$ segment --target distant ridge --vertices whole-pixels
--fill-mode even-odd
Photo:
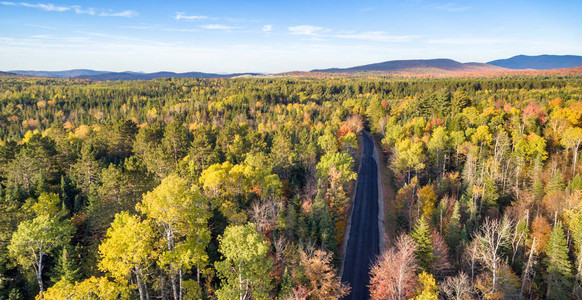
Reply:
[[[74,77],[76,79],[86,79],[96,81],[107,81],[130,80],[149,80],[159,78],[229,78],[246,75],[263,75],[259,73],[244,73],[224,74],[220,74],[197,72],[176,73],[172,72],[139,73],[127,72],[108,72],[104,73],[95,75],[85,75]]]
[[[456,72],[486,72],[505,71],[506,69],[499,67],[481,63],[463,63],[450,59],[430,59],[426,60],[396,60],[346,68],[317,69],[310,72],[341,73],[368,72],[401,73],[436,73],[443,72],[447,73]]]
[[[570,68],[582,66],[582,56],[568,55],[544,55],[534,56],[518,55],[507,59],[501,59],[488,62],[488,64],[502,67],[510,69],[529,69],[542,70],[553,69]]]
[[[7,72],[20,75],[39,77],[64,78],[69,78],[81,76],[92,75],[97,75],[105,73],[109,73],[105,71],[98,71],[86,69],[72,69],[74,70],[54,71],[46,71],[24,70],[12,70]]]

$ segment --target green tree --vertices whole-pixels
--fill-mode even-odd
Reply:
[[[32,220],[22,222],[18,227],[17,231],[13,233],[12,238],[8,247],[10,254],[17,262],[21,266],[26,269],[32,268],[35,273],[40,292],[41,300],[44,289],[42,275],[45,264],[44,260],[45,256],[50,255],[53,250],[69,243],[75,227],[67,220],[62,221],[47,214],[43,214]]]
[[[445,231],[446,235],[446,241],[448,245],[454,253],[461,241],[461,232],[462,228],[460,212],[460,207],[458,201],[456,201],[453,207],[453,211],[451,215],[451,218]]]
[[[434,248],[431,238],[430,229],[428,223],[423,215],[418,221],[413,230],[411,236],[417,246],[415,252],[414,252],[418,262],[418,264],[424,271],[431,272],[435,259],[433,254]]]
[[[223,280],[221,287],[216,293],[219,299],[231,299],[238,298],[242,300],[254,298],[255,299],[267,299],[272,287],[270,273],[273,264],[272,259],[267,257],[268,245],[264,238],[260,233],[256,231],[254,224],[250,223],[246,225],[227,226],[222,237],[219,237],[220,244],[219,249],[223,256],[223,260],[215,263],[216,269],[219,275]]]
[[[546,253],[547,257],[544,261],[546,268],[546,276],[547,292],[546,297],[549,299],[570,299],[571,297],[573,281],[572,268],[568,255],[568,249],[563,229],[559,221],[553,228],[548,242],[546,246]]]
[[[164,152],[170,156],[175,164],[186,155],[188,151],[188,147],[190,143],[190,133],[184,126],[182,122],[176,120],[166,125],[164,135],[162,139],[162,144],[164,148]]]
[[[425,145],[421,142],[414,142],[409,139],[403,139],[396,143],[395,148],[395,156],[393,165],[397,171],[402,172],[406,171],[408,176],[408,182],[410,182],[411,174],[414,169],[417,173],[425,168],[425,159],[423,145]]]
[[[446,168],[446,160],[447,152],[449,147],[450,139],[444,127],[440,126],[434,129],[431,137],[427,144],[427,148],[429,152],[433,158],[435,163],[434,165],[437,169],[437,173],[441,174],[445,172]]]
[[[73,180],[85,195],[85,196],[89,194],[90,188],[92,184],[99,182],[99,176],[101,168],[101,162],[95,158],[95,154],[90,144],[86,143],[81,149],[80,156],[76,162],[72,167],[72,174]]]
[[[65,245],[60,252],[59,256],[57,258],[57,262],[55,267],[53,271],[53,277],[51,278],[54,282],[65,281],[69,283],[73,283],[77,282],[80,278],[80,271],[79,262],[75,256],[75,252],[74,248],[69,245]]]

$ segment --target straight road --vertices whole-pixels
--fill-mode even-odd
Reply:
[[[362,152],[361,163],[358,174],[354,202],[352,206],[350,231],[344,258],[342,270],[342,281],[350,284],[351,288],[351,294],[343,299],[369,299],[369,294],[368,286],[369,282],[369,273],[370,267],[379,253],[378,194],[378,167],[374,159],[373,154],[374,145],[372,140],[366,132],[362,131]]]

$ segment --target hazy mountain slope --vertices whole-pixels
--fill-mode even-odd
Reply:
[[[349,72],[381,72],[392,73],[413,72],[411,73],[426,72],[430,73],[439,72],[483,72],[502,71],[505,69],[498,67],[480,63],[462,63],[449,59],[430,59],[426,60],[397,60],[352,67],[350,68],[337,68],[313,70],[310,72],[321,72],[336,73]]]
[[[97,75],[101,74],[108,73],[107,71],[98,71],[86,69],[72,69],[74,70],[54,71],[47,71],[25,70],[18,70],[8,71],[8,72],[20,75],[32,76],[37,77],[45,77],[64,78],[68,78],[81,76],[92,75]]]
[[[552,69],[569,68],[582,66],[582,56],[568,55],[545,55],[533,56],[520,55],[505,59],[501,59],[488,62],[489,64],[511,69],[532,69],[541,70]]]
[[[89,75],[74,77],[80,79],[87,79],[97,81],[105,81],[128,80],[149,80],[159,78],[229,78],[244,75],[261,75],[257,73],[247,73],[225,74],[220,74],[197,72],[176,73],[172,72],[141,73],[120,72],[120,73],[111,72],[107,73],[95,75]]]

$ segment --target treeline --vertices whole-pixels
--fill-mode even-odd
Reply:
[[[516,77],[395,80],[366,78],[324,79],[164,79],[130,82],[91,82],[3,77],[0,82],[0,299],[137,298],[190,299],[194,298],[243,299],[334,299],[346,294],[350,288],[340,283],[337,272],[358,153],[358,134],[364,127],[381,137],[398,192],[387,218],[403,234],[394,241],[374,269],[372,296],[382,299],[386,297],[443,296],[460,299],[478,297],[572,297],[580,294],[581,188],[577,158],[582,120],[582,79],[573,77]],[[397,263],[407,267],[399,286],[389,279]]]

